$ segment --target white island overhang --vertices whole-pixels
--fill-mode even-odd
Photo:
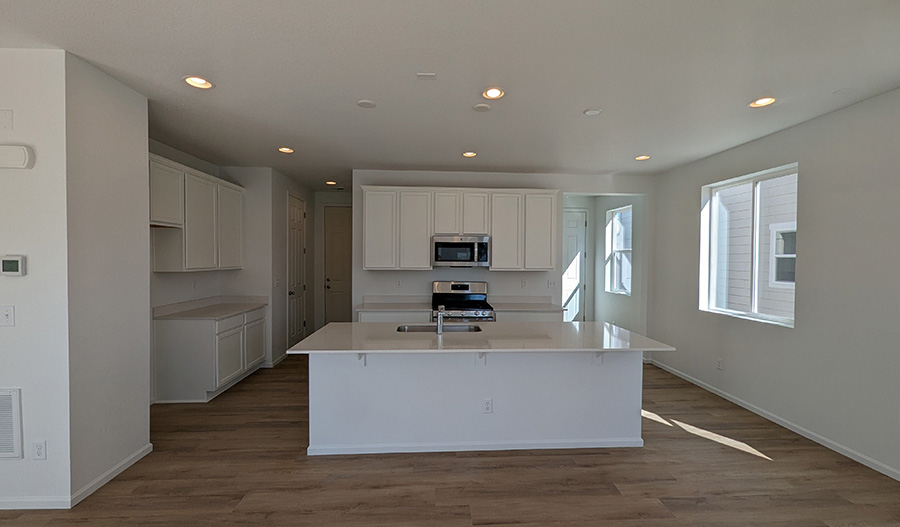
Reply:
[[[309,400],[310,422],[309,455],[554,448],[640,447],[642,359],[644,351],[675,351],[669,346],[606,322],[543,323],[488,322],[477,324],[482,331],[433,333],[397,331],[397,323],[331,323],[288,350],[288,354],[309,354]]]

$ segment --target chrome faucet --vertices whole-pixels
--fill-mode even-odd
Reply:
[[[436,333],[441,336],[443,332],[443,319],[445,312],[445,305],[438,305]]]

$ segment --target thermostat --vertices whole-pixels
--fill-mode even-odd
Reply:
[[[0,257],[0,275],[9,276],[24,276],[26,273],[25,269],[26,257],[21,255],[8,255]]]

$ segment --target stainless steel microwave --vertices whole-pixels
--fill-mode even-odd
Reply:
[[[432,238],[432,267],[489,267],[489,236],[466,236],[436,235]]]

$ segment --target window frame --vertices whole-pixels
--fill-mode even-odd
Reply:
[[[760,218],[758,190],[759,183],[781,177],[799,173],[799,166],[797,162],[701,186],[700,259],[699,296],[699,310],[707,312],[793,328],[796,317],[796,305],[793,318],[757,312],[759,287],[760,241],[759,224]],[[716,306],[713,300],[716,290],[716,266],[714,248],[717,242],[717,223],[716,206],[717,192],[731,187],[752,183],[752,200],[751,237],[752,243],[750,268],[751,278],[750,292],[751,298],[751,311],[740,311]],[[781,287],[795,289],[795,283],[789,285],[782,282]],[[770,281],[774,273],[774,267],[770,267]],[[796,233],[796,221],[783,223],[791,223]],[[770,259],[774,259],[774,250],[770,250]]]
[[[794,253],[779,255],[776,252],[777,237],[779,233],[790,232],[796,233],[796,222],[780,222],[769,225],[770,236],[769,263],[769,286],[774,288],[785,289],[795,289],[795,280],[790,282],[776,280],[776,271],[777,267],[776,263],[779,258],[796,260],[796,247]]]
[[[628,296],[632,295],[634,276],[632,272],[631,285],[627,288],[613,288],[613,276],[617,273],[621,276],[621,263],[617,264],[620,260],[617,256],[624,258],[625,253],[631,254],[632,268],[633,268],[634,221],[634,211],[633,204],[623,206],[606,211],[606,236],[605,259],[605,280],[604,289],[606,293]],[[631,212],[632,218],[630,229],[630,236],[632,240],[632,248],[626,249],[615,249],[615,238],[610,231],[609,225],[613,220],[616,215],[619,215],[626,211]]]

